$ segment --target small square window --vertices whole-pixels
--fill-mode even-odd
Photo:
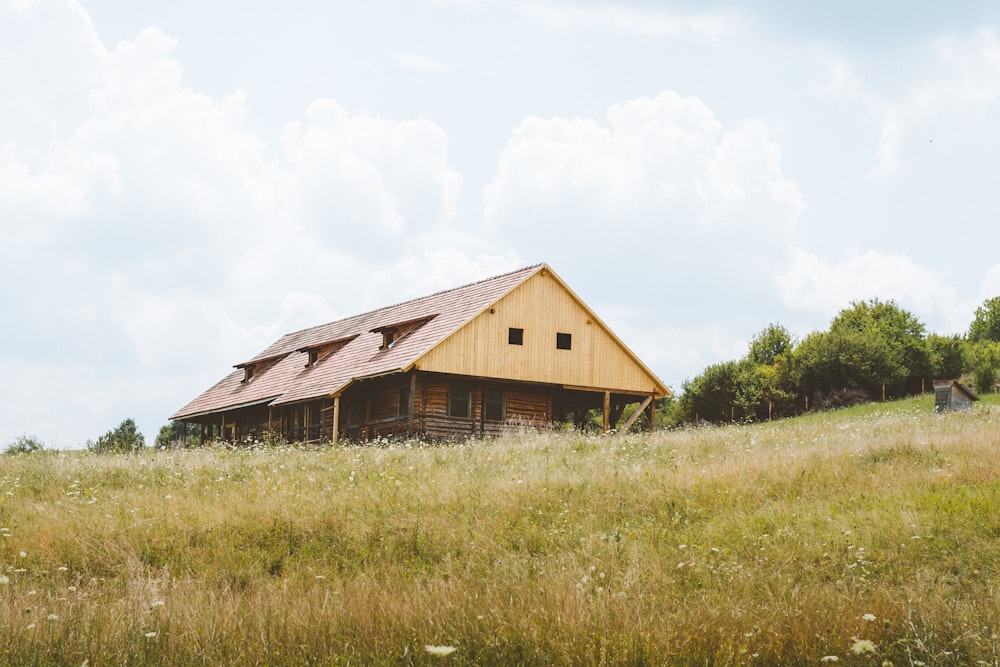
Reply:
[[[511,345],[523,345],[523,328],[515,328],[511,327],[508,331],[508,343]]]
[[[572,339],[572,335],[569,333],[557,333],[556,340],[556,348],[563,350],[571,350]]]

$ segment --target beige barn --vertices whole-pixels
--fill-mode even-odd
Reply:
[[[234,371],[178,411],[170,418],[199,426],[203,437],[237,440],[275,434],[292,441],[330,441],[412,436],[444,440],[498,434],[509,428],[545,427],[562,420],[581,422],[589,409],[602,411],[604,429],[627,428],[645,409],[652,425],[655,400],[670,391],[546,264],[541,264],[286,335],[251,359],[237,364]],[[640,403],[628,422],[619,424],[626,405]]]

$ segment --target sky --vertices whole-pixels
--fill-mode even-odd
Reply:
[[[977,306],[1000,291],[1000,7],[991,2],[719,0],[607,1],[430,0],[345,2],[224,0],[0,0],[0,446],[28,434],[52,448],[76,448],[132,417],[151,443],[173,412],[285,333],[545,261],[674,392],[710,364],[742,357],[751,338],[771,323],[783,324],[797,339],[821,329],[854,300],[893,300],[938,334],[964,334]]]

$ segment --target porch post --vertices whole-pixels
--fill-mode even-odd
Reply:
[[[603,432],[606,433],[609,431],[610,415],[610,391],[605,391],[603,399]]]
[[[339,433],[339,423],[340,401],[340,396],[338,395],[333,397],[333,420],[332,429],[333,429],[331,441],[332,444],[337,444]]]
[[[411,375],[410,382],[410,388],[408,400],[408,418],[407,431],[408,437],[412,437],[414,432],[414,412],[415,402],[416,380],[416,370],[414,370]]]

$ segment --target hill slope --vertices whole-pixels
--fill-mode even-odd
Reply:
[[[994,664],[1000,623],[1000,409],[986,400],[971,414],[933,416],[926,398],[753,426],[700,429],[621,438],[571,434],[513,435],[500,440],[447,446],[397,445],[311,449],[204,450],[148,453],[135,457],[52,452],[3,458],[0,474],[0,662],[7,664],[212,664],[421,663],[444,660],[465,664],[815,663],[827,655],[846,663]],[[425,644],[457,649],[444,659],[426,651]]]

